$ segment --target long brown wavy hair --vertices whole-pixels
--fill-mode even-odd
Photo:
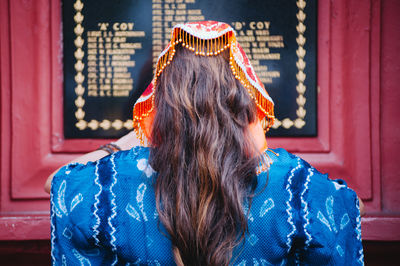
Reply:
[[[158,212],[161,223],[165,226],[171,240],[175,262],[179,265],[227,265],[232,261],[233,251],[242,241],[247,231],[247,217],[243,210],[243,201],[249,199],[256,185],[256,168],[259,160],[248,129],[249,124],[255,121],[257,116],[256,106],[245,89],[233,75],[228,62],[229,54],[225,52],[217,56],[199,56],[178,45],[174,59],[159,77],[156,89],[155,104],[157,112],[154,118],[151,140],[153,147],[150,157],[150,163],[158,173],[155,192]]]

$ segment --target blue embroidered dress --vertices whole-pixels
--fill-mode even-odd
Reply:
[[[71,164],[62,168],[54,177],[51,190],[51,226],[52,262],[56,265],[174,265],[170,241],[165,235],[165,228],[159,223],[155,203],[153,184],[157,174],[148,163],[149,148],[136,147],[128,151],[119,152],[85,165],[79,164]],[[239,246],[235,252],[231,265],[353,265],[363,264],[363,254],[358,200],[356,194],[341,180],[330,180],[327,176],[320,173],[306,162],[282,149],[266,151],[273,162],[269,170],[258,175],[258,185],[248,218],[249,229],[244,244]]]

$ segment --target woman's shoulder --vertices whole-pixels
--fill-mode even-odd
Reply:
[[[94,182],[98,179],[104,179],[108,177],[114,177],[118,178],[122,176],[121,182],[134,181],[136,176],[144,174],[148,176],[153,174],[154,172],[148,163],[148,159],[150,150],[148,147],[136,146],[131,149],[117,152],[104,157],[96,161],[90,161],[85,164],[79,163],[70,163],[61,168],[55,175],[51,184],[60,184],[67,181],[72,184],[76,184],[78,186],[85,186],[85,184],[90,184]]]
[[[136,146],[128,150],[118,151],[93,162],[89,162],[85,164],[77,163],[72,163],[63,167],[70,170],[74,169],[81,170],[88,168],[93,168],[97,167],[97,168],[106,166],[111,168],[110,169],[117,167],[123,167],[131,169],[137,161],[144,160],[148,160],[150,149],[149,147],[140,146]]]
[[[346,182],[342,179],[337,179],[337,177],[330,177],[327,173],[322,173],[300,157],[289,152],[284,149],[281,148],[277,149],[269,149],[265,152],[270,163],[268,169],[258,175],[258,187],[259,191],[266,190],[267,194],[273,191],[283,191],[279,194],[282,199],[286,201],[288,197],[295,201],[299,201],[300,205],[309,200],[320,200],[325,202],[331,195],[335,196],[339,195],[343,198],[347,198],[353,200],[357,198],[356,194],[352,189],[348,187]]]
[[[135,163],[135,161],[142,159],[148,159],[150,153],[150,149],[149,147],[139,146],[135,146],[129,150],[125,150],[114,153],[100,159],[99,162],[101,164],[105,164],[114,163],[130,165]]]
[[[277,179],[287,184],[288,182],[293,187],[304,186],[305,184],[309,185],[311,182],[315,187],[323,186],[327,186],[331,189],[336,190],[340,188],[347,188],[347,185],[345,181],[341,179],[332,179],[328,177],[328,174],[322,173],[315,168],[306,161],[297,155],[293,154],[282,148],[275,149],[269,149],[266,151],[266,155],[270,163],[269,168],[261,174],[268,174],[269,181],[273,181]]]
[[[135,147],[130,150],[121,151],[111,154],[96,161],[84,164],[78,163],[71,163],[61,168],[55,175],[52,181],[51,191],[52,203],[57,207],[58,213],[68,213],[68,205],[71,212],[79,202],[81,206],[88,208],[100,199],[100,195],[106,198],[111,198],[118,194],[121,196],[130,196],[134,194],[133,190],[125,189],[128,187],[132,188],[139,185],[144,182],[151,182],[151,177],[155,172],[148,163],[149,148],[145,147]],[[80,203],[84,201],[87,205]]]
[[[114,163],[117,167],[131,171],[136,169],[140,170],[144,170],[142,164],[147,166],[150,153],[150,147],[136,146],[132,148],[133,149],[118,152],[114,154],[114,156],[110,155],[102,159],[100,163],[109,163],[113,164]]]
[[[281,187],[285,183],[292,178],[292,175],[296,175],[299,170],[304,169],[310,167],[310,165],[299,157],[293,154],[282,148],[278,148],[274,149],[268,149],[264,152],[265,160],[269,167],[263,167],[265,170],[260,173],[258,177],[260,183],[268,182],[269,185],[277,183]]]
[[[275,168],[283,168],[289,170],[298,165],[299,161],[304,162],[305,162],[303,159],[296,155],[291,153],[286,150],[282,148],[276,148],[274,149],[267,149],[265,153],[271,162],[271,166]],[[305,164],[308,166],[308,163]]]
[[[275,237],[282,237],[289,251],[296,239],[302,239],[301,246],[306,252],[299,251],[304,260],[313,265],[330,265],[341,264],[345,261],[362,261],[362,252],[359,207],[359,203],[356,193],[347,186],[346,182],[340,179],[330,179],[327,174],[323,174],[298,156],[292,154],[283,149],[275,149],[266,151],[271,163],[268,170],[259,175],[260,192],[254,199],[254,206],[259,214],[258,220],[262,221],[266,216],[274,224],[278,224],[282,227],[280,231],[285,233]]]

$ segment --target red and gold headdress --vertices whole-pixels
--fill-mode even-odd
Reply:
[[[184,24],[179,24],[174,27],[171,34],[171,41],[160,55],[157,62],[153,80],[135,104],[133,111],[133,116],[134,128],[142,144],[144,135],[149,138],[149,121],[155,114],[154,98],[157,79],[172,60],[176,51],[175,46],[179,44],[200,56],[214,56],[219,54],[224,50],[229,49],[230,58],[229,62],[232,72],[235,76],[247,90],[257,106],[258,110],[258,116],[262,123],[266,131],[273,125],[274,119],[274,105],[273,101],[268,94],[263,84],[259,79],[254,70],[248,58],[242,48],[237,41],[235,31],[228,24],[214,21],[204,21],[200,22],[192,22]]]

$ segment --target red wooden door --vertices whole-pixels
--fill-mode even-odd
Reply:
[[[370,240],[400,240],[400,202],[398,198],[399,184],[397,178],[400,168],[398,162],[400,152],[398,119],[400,112],[398,106],[400,95],[396,87],[399,82],[399,32],[400,24],[396,18],[400,9],[398,4],[384,4],[380,1],[335,0],[318,2],[318,136],[307,138],[274,138],[269,140],[270,147],[282,147],[303,157],[321,171],[330,173],[331,177],[346,179],[366,203],[367,216],[363,218],[363,238]],[[70,140],[63,139],[63,88],[62,41],[60,1],[42,0],[31,1],[23,0],[1,0],[0,5],[0,56],[1,118],[0,240],[49,239],[49,197],[43,190],[45,179],[54,169],[82,153],[90,151],[111,140],[78,139]]]

